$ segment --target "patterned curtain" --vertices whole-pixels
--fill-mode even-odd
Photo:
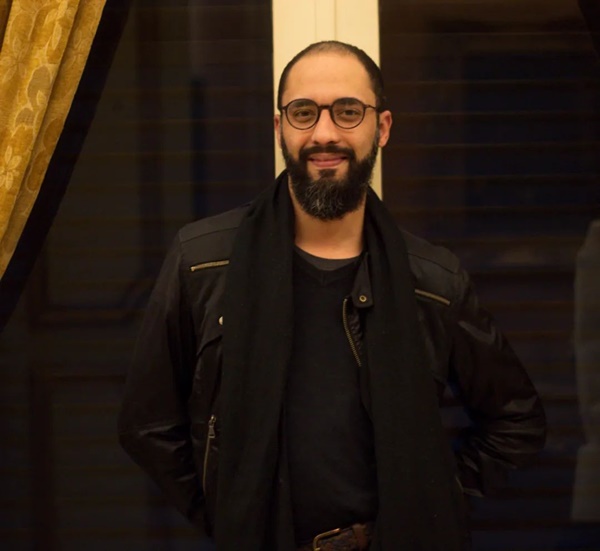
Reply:
[[[62,130],[86,62],[106,0],[0,0],[0,275],[1,279],[12,256],[38,194],[51,158]]]

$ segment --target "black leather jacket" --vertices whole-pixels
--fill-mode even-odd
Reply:
[[[246,208],[235,210],[190,224],[180,231],[167,256],[146,310],[127,383],[119,421],[119,433],[122,446],[162,489],[168,500],[202,530],[210,533],[213,522],[219,429],[218,398],[223,320],[221,304],[231,245]],[[457,476],[466,494],[479,496],[491,493],[503,483],[507,470],[525,464],[543,447],[545,436],[545,415],[538,396],[530,380],[502,334],[498,331],[488,313],[481,309],[466,274],[453,253],[404,232],[413,275],[419,315],[430,358],[431,372],[437,383],[440,403],[447,387],[452,388],[467,412],[470,422],[456,441]],[[368,269],[365,262],[359,270],[352,295],[345,303],[344,321],[354,356],[360,361],[362,340],[360,309],[372,307]]]

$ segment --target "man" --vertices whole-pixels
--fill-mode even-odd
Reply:
[[[393,117],[385,107],[380,70],[362,50],[336,41],[311,44],[287,65],[280,80],[275,130],[288,169],[250,205],[182,228],[166,259],[145,316],[120,415],[120,435],[123,446],[162,488],[168,499],[194,523],[215,538],[219,550],[367,549],[378,550],[457,550],[469,547],[463,496],[490,493],[509,469],[523,464],[542,448],[545,432],[544,412],[533,386],[508,344],[479,305],[467,277],[452,254],[400,230],[369,186],[377,151],[388,142]],[[473,422],[452,451],[439,414],[439,400],[446,384],[455,387]]]

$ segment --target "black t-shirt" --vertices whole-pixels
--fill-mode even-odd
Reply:
[[[286,398],[286,415],[290,480],[296,539],[299,544],[310,540],[317,534],[329,530],[375,519],[377,505],[376,476],[371,423],[360,399],[358,365],[352,353],[344,328],[342,314],[343,302],[352,289],[358,261],[338,262],[342,267],[335,269],[335,261],[325,261],[326,265],[317,260],[306,261],[306,253],[297,254],[294,259],[294,338]],[[313,264],[317,264],[327,269],[319,269]]]

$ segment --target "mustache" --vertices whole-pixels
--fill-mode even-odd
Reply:
[[[328,145],[324,146],[315,146],[304,148],[299,152],[299,161],[303,162],[307,162],[309,157],[312,155],[321,153],[338,154],[342,155],[348,158],[349,161],[355,161],[356,157],[355,152],[350,148],[345,148],[333,145]]]

